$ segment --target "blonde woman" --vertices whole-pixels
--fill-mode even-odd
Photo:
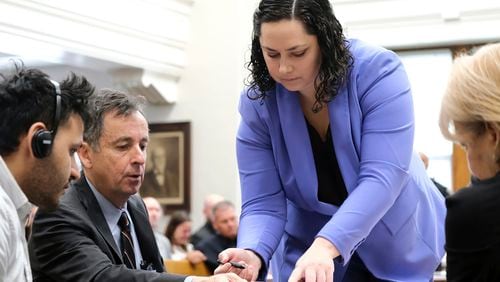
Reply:
[[[500,44],[493,44],[480,48],[474,55],[460,57],[454,63],[444,98],[442,102],[440,125],[443,135],[447,138],[462,145],[466,152],[470,171],[472,175],[471,184],[467,189],[463,189],[446,199],[446,204],[448,209],[446,221],[447,281],[500,281],[500,213],[500,66]]]

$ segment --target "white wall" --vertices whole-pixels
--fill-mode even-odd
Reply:
[[[451,190],[452,181],[451,168],[452,143],[444,138],[440,131],[438,123],[442,97],[444,93],[452,63],[452,52],[448,49],[435,49],[431,50],[426,50],[397,52],[401,58],[409,77],[412,89],[413,100],[415,112],[415,127],[414,150],[422,152],[428,156],[429,160],[428,174],[438,182]]]
[[[243,87],[244,69],[244,55],[248,47],[252,8],[248,9],[250,1],[245,0],[196,1],[193,7],[191,27],[192,34],[187,47],[187,63],[178,85],[178,99],[175,104],[164,106],[151,106],[146,109],[148,119],[153,122],[191,121],[191,213],[195,228],[205,221],[201,216],[203,198],[210,193],[217,193],[234,202],[237,208],[241,205],[235,151],[235,138],[239,116],[237,110],[239,94]]]

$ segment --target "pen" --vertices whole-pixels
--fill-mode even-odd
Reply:
[[[245,269],[245,265],[241,264],[241,263],[230,261],[231,262],[227,262],[231,264],[231,266],[236,267],[234,268]],[[225,263],[219,260],[216,261],[220,264],[225,264]]]

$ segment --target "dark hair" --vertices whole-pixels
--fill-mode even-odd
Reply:
[[[56,99],[55,86],[49,81],[49,76],[40,70],[31,68],[25,68],[21,61],[13,63],[15,69],[13,74],[7,76],[0,74],[1,79],[0,88],[0,155],[6,156],[17,150],[20,140],[20,136],[27,133],[32,124],[39,122],[43,122],[49,130],[56,130],[54,123]],[[81,116],[85,124],[87,123],[89,118],[88,109],[88,99],[93,94],[95,87],[83,76],[78,76],[71,72],[68,77],[60,83],[61,95],[61,107],[59,125],[67,121],[73,112]]]
[[[97,94],[90,99],[90,113],[92,121],[86,126],[84,134],[84,141],[86,142],[95,150],[99,150],[99,140],[102,134],[104,119],[104,114],[115,111],[117,116],[127,116],[135,112],[139,112],[142,113],[142,108],[144,104],[145,100],[143,96],[137,96],[128,94],[117,90],[104,88],[106,89],[100,89]]]
[[[315,85],[316,93],[316,101],[312,108],[314,112],[320,111],[323,103],[331,101],[337,94],[338,90],[343,84],[346,78],[353,59],[348,49],[348,43],[343,34],[342,26],[336,18],[328,0],[262,0],[255,12],[253,18],[253,30],[251,52],[251,60],[246,64],[250,72],[248,85],[250,89],[248,96],[251,99],[263,99],[267,96],[266,92],[275,87],[275,81],[270,75],[266,66],[260,44],[261,27],[262,23],[275,22],[282,20],[297,20],[303,23],[307,33],[317,37],[322,59],[318,76],[319,83]]]
[[[191,221],[191,220],[188,214],[184,211],[175,211],[171,216],[170,220],[166,228],[165,235],[170,241],[173,246],[174,244],[173,239],[173,235],[178,226],[185,222]],[[186,249],[186,246],[180,246],[185,249]]]

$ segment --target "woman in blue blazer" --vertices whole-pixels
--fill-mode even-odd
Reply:
[[[377,281],[430,281],[444,251],[444,199],[428,177],[418,155],[413,153],[414,119],[410,86],[401,62],[393,52],[355,40],[346,40],[342,33],[342,27],[334,16],[328,0],[262,0],[255,13],[251,60],[249,66],[251,73],[250,87],[242,92],[239,108],[242,117],[237,138],[237,153],[242,191],[242,210],[237,249],[228,249],[219,255],[221,262],[240,261],[247,264],[246,270],[237,269],[226,262],[216,272],[234,271],[248,280],[263,279],[273,255],[273,276],[275,281]]]

